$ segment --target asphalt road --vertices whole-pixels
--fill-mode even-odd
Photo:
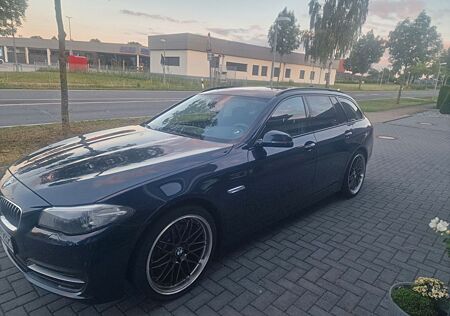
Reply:
[[[152,116],[180,100],[197,92],[191,91],[141,91],[119,90],[74,90],[69,92],[70,106],[70,115],[72,121],[103,119],[145,116]],[[58,90],[0,90],[0,127],[58,122],[60,118],[60,94]],[[374,91],[372,92],[353,92],[349,93],[357,100],[380,99],[394,98],[398,92],[392,91]],[[408,91],[402,94],[406,97],[427,97],[432,95],[432,90],[425,91]]]

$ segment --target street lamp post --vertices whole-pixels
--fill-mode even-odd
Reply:
[[[276,55],[277,47],[278,28],[279,22],[287,21],[291,21],[292,20],[288,17],[279,16],[275,21],[275,25],[274,44],[272,56],[271,73],[270,81],[270,85],[271,89],[273,87],[274,67],[275,59]]]
[[[165,86],[166,82],[166,39],[160,39],[160,40],[163,44],[163,83]]]
[[[436,99],[436,95],[437,87],[440,75],[440,72],[441,66],[447,65],[447,63],[439,63],[438,70],[438,72],[434,88],[433,97],[432,99],[434,100]]]

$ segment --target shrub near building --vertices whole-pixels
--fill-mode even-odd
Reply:
[[[442,86],[440,90],[437,102],[437,108],[439,108],[441,113],[444,114],[450,114],[450,84],[449,80],[447,80],[447,84]]]

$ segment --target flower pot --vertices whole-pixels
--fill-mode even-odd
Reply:
[[[400,282],[391,286],[390,290],[389,291],[388,305],[389,315],[392,316],[408,316],[410,315],[405,312],[393,301],[392,296],[392,292],[396,289],[400,287],[411,287],[413,283],[409,282]]]

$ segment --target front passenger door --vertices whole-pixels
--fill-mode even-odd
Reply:
[[[261,138],[267,131],[278,130],[289,134],[293,139],[294,146],[290,148],[259,147],[249,151],[250,173],[251,180],[249,182],[249,200],[254,210],[253,214],[257,214],[253,222],[260,221],[262,225],[275,218],[280,218],[301,207],[303,201],[312,191],[314,179],[316,161],[315,138],[313,134],[306,131],[307,118],[303,98],[299,96],[295,96],[284,99],[280,102],[271,116],[267,121],[264,129],[260,136]]]

